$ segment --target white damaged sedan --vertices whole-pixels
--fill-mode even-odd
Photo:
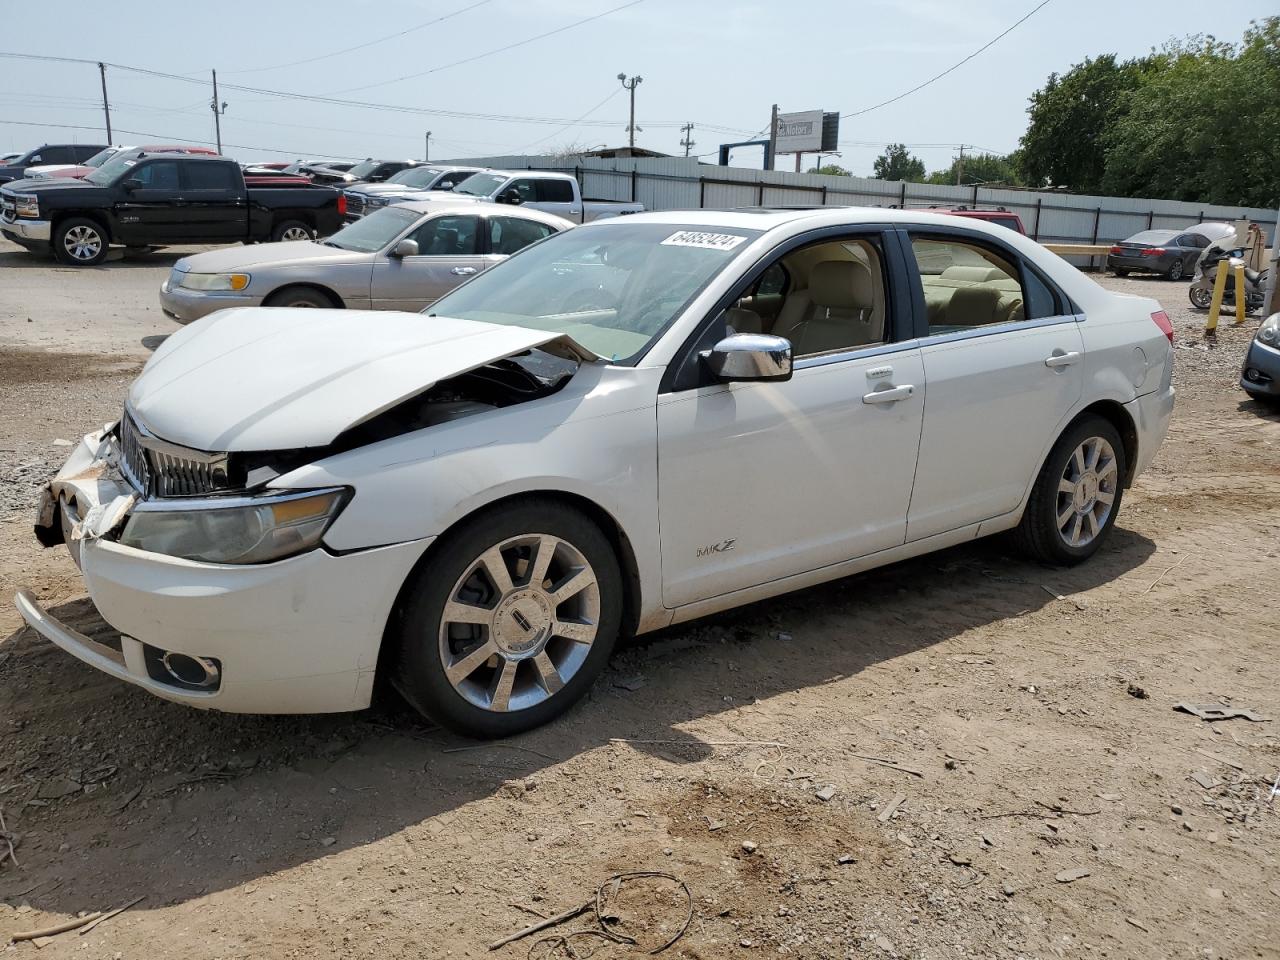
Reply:
[[[1070,565],[1092,556],[1115,523],[1124,490],[1155,456],[1173,411],[1171,326],[1156,301],[1111,294],[1029,239],[979,222],[906,210],[832,209],[646,213],[587,225],[541,241],[442,298],[428,314],[252,307],[218,312],[170,336],[132,386],[120,421],[86,437],[42,496],[36,534],[47,545],[65,541],[116,640],[101,643],[54,619],[25,591],[16,599],[24,619],[46,637],[83,661],[168,699],[229,712],[341,712],[367,707],[380,671],[423,713],[472,736],[504,736],[546,722],[580,698],[603,668],[617,639],[1006,530],[1040,561]]]

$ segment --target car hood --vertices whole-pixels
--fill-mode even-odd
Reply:
[[[600,359],[567,337],[553,332],[405,312],[270,308],[244,308],[220,311],[171,335],[157,350],[129,391],[128,406],[144,427],[163,440],[208,452],[283,450],[328,445],[344,431],[433,386],[436,382],[539,346],[584,361]]]
[[[360,182],[348,188],[349,192],[365,195],[375,195],[425,192],[425,188],[408,185],[401,183],[379,182],[375,183],[369,182]]]
[[[4,184],[4,188],[17,192],[33,194],[74,189],[79,190],[99,191],[106,195],[108,188],[90,183],[84,180],[54,177],[46,179],[27,179],[17,180]]]
[[[204,252],[180,259],[173,268],[179,272],[216,273],[250,269],[263,266],[284,267],[304,264],[319,265],[360,262],[367,261],[373,254],[342,249],[317,242],[304,240],[267,243],[241,247],[230,247]]]

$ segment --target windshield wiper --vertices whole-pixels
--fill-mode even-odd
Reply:
[[[328,239],[318,241],[323,245],[339,249],[348,249],[344,247],[335,243]]]

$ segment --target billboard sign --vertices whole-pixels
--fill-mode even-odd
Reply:
[[[783,154],[817,152],[823,148],[824,113],[821,109],[795,113],[778,114],[776,153]]]

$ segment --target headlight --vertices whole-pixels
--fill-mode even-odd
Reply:
[[[297,492],[266,496],[228,499],[224,504],[212,499],[185,503],[181,501],[143,501],[131,515],[119,540],[122,544],[141,550],[198,561],[225,564],[262,564],[313,549],[350,496],[347,487]]]
[[[206,291],[239,291],[247,288],[252,275],[242,273],[222,274],[206,274],[189,272],[181,275],[178,285],[187,289]]]
[[[1259,341],[1270,346],[1280,346],[1280,313],[1273,313],[1261,325],[1256,336]]]
[[[18,216],[34,218],[39,216],[39,212],[38,197],[31,195],[20,195],[15,195],[15,209]]]
[[[383,207],[389,204],[389,200],[385,197],[374,196],[376,197],[369,197],[367,201],[367,206],[372,207]]]

